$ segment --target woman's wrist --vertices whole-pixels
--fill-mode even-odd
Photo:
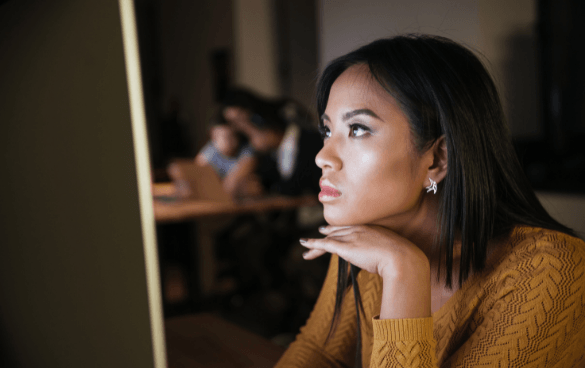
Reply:
[[[430,264],[426,258],[418,262],[406,262],[398,269],[385,269],[381,274],[383,281],[381,310],[380,311],[380,319],[424,318],[431,316]]]

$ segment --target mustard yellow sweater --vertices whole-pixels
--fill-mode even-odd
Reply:
[[[363,367],[585,367],[585,243],[581,240],[553,231],[527,227],[517,227],[484,271],[471,276],[456,293],[430,318],[382,320],[376,318],[380,311],[382,284],[381,277],[362,271],[358,279],[366,316],[362,319]],[[338,327],[333,337],[325,344],[334,309],[337,273],[337,257],[333,256],[323,288],[313,311],[296,339],[278,362],[277,367],[352,367],[354,363],[356,340],[356,315],[353,293],[348,293],[343,304]]]

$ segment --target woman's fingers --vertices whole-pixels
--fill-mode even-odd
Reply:
[[[303,258],[307,260],[310,260],[315,259],[327,253],[326,251],[317,249],[311,249],[313,250],[308,250],[303,253]]]
[[[328,225],[326,226],[320,226],[319,228],[319,232],[326,235],[332,233],[332,232],[344,229],[350,229],[356,226],[336,226]]]
[[[343,236],[331,236],[326,238],[316,239],[300,239],[300,244],[309,249],[308,253],[303,255],[305,259],[313,259],[319,257],[327,252],[339,255],[340,257],[345,258],[346,254],[347,247],[351,245],[343,241]]]
[[[342,236],[351,234],[357,232],[360,228],[356,226],[323,226],[319,228],[319,232],[324,235],[328,237],[335,236]]]

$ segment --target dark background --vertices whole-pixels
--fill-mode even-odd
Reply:
[[[572,193],[585,193],[585,113],[585,50],[583,46],[585,42],[585,2],[576,0],[539,0],[538,5],[538,61],[540,65],[536,87],[542,91],[540,102],[543,128],[537,138],[532,140],[516,140],[518,151],[523,160],[525,170],[534,188],[538,190]],[[521,67],[519,59],[517,67]]]

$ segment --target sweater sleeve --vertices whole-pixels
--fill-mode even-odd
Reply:
[[[295,340],[285,352],[277,364],[276,368],[287,368],[300,367],[304,368],[347,367],[353,366],[355,355],[356,328],[354,300],[350,292],[345,296],[338,325],[333,336],[326,342],[333,316],[336,290],[337,285],[338,259],[337,255],[332,255],[325,281],[314,308],[309,317],[305,326],[301,328]]]
[[[433,335],[433,321],[432,317],[426,318],[402,319],[391,319],[381,320],[376,317],[373,320],[373,327],[374,339],[370,367],[437,367],[435,350],[436,345]]]

